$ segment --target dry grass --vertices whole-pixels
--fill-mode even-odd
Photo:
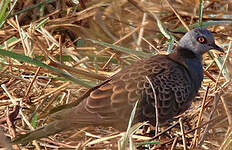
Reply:
[[[155,54],[167,52],[169,40],[161,34],[157,21],[151,14],[155,14],[166,28],[170,31],[182,28],[182,30],[194,24],[198,24],[199,1],[193,0],[169,0],[170,5],[164,0],[148,0],[143,2],[136,0],[79,0],[79,4],[74,4],[71,0],[48,3],[15,15],[19,11],[36,5],[28,1],[19,1],[13,10],[13,15],[7,19],[0,31],[0,48],[37,59],[44,63],[54,67],[58,70],[70,73],[80,80],[73,80],[54,70],[47,68],[35,63],[29,63],[22,60],[17,60],[12,56],[8,57],[0,56],[0,82],[2,86],[0,90],[0,97],[1,127],[7,137],[12,138],[19,134],[23,134],[35,128],[45,125],[49,111],[58,106],[74,102],[87,88],[95,85],[117,72],[125,66],[141,58],[139,55],[112,49],[93,43],[89,39],[106,42],[112,45],[116,45],[134,50]],[[204,2],[203,22],[212,21],[208,27],[214,34],[219,45],[223,46],[228,55],[222,57],[216,53],[209,53],[204,56],[205,75],[203,85],[192,107],[182,115],[175,128],[162,134],[168,126],[160,128],[160,133],[155,140],[153,134],[149,133],[150,127],[135,135],[131,132],[129,140],[131,150],[137,142],[156,141],[161,141],[157,144],[151,143],[136,147],[139,149],[184,149],[182,148],[194,149],[201,143],[200,149],[231,149],[232,142],[231,117],[232,97],[231,92],[232,88],[230,80],[232,75],[230,50],[227,49],[232,38],[232,15],[232,3],[228,1],[220,1],[213,0]],[[88,149],[117,149],[119,141],[126,135],[111,128],[89,127],[73,131],[63,132],[50,137],[42,139],[26,146],[18,145],[12,148],[17,149],[22,148],[43,149],[80,149],[84,147]],[[171,34],[178,39],[184,34]],[[2,146],[7,147],[5,142]]]

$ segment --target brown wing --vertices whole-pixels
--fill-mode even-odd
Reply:
[[[141,101],[137,109],[138,111],[136,118],[136,121],[141,121],[148,120],[154,123],[155,119],[154,96],[151,86],[146,78],[146,75],[152,82],[157,96],[160,120],[162,122],[171,118],[181,112],[181,108],[190,97],[191,89],[191,80],[186,70],[182,65],[175,63],[165,55],[157,55],[136,63],[124,69],[112,77],[109,81],[104,83],[98,88],[91,92],[89,96],[80,104],[72,109],[68,114],[71,119],[73,124],[77,124],[89,125],[87,124],[98,125],[127,126],[130,114],[134,104],[137,100]],[[115,125],[118,123],[122,125]]]

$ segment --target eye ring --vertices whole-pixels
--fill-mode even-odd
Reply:
[[[208,43],[207,42],[207,41],[205,37],[203,36],[199,36],[197,39],[198,42],[202,44]]]

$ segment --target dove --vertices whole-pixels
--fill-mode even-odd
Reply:
[[[213,34],[208,30],[204,28],[196,28],[189,31],[181,38],[173,52],[167,55],[160,54],[143,59],[128,66],[105,81],[92,89],[82,97],[82,102],[76,106],[71,108],[62,110],[50,116],[52,122],[46,125],[19,137],[15,139],[12,143],[25,143],[37,139],[49,136],[59,132],[90,126],[107,126],[122,130],[126,130],[130,118],[131,112],[136,102],[138,102],[134,119],[133,124],[140,122],[149,121],[152,125],[156,125],[156,116],[158,116],[159,125],[171,120],[176,116],[186,111],[191,105],[193,100],[197,94],[202,82],[203,78],[202,55],[212,49],[213,49],[223,52],[223,49],[216,45]],[[154,102],[157,101],[157,109]],[[158,111],[158,114],[156,114],[156,108]]]

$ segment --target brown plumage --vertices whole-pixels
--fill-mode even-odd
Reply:
[[[123,130],[127,127],[131,112],[136,101],[139,101],[136,111],[134,122],[150,121],[151,124],[155,125],[156,116],[155,111],[155,103],[154,96],[156,96],[158,103],[158,117],[159,123],[164,123],[177,115],[182,113],[189,108],[201,85],[203,74],[201,60],[201,55],[211,49],[223,50],[214,43],[214,39],[211,33],[205,29],[198,28],[190,31],[182,38],[174,52],[168,55],[157,55],[140,61],[133,64],[122,70],[98,86],[91,92],[85,96],[80,104],[72,108],[60,111],[51,116],[54,121],[46,126],[31,132],[15,140],[14,143],[24,143],[39,138],[48,136],[64,130],[83,127],[91,125],[111,126]],[[155,91],[154,94],[148,79],[151,81]]]

